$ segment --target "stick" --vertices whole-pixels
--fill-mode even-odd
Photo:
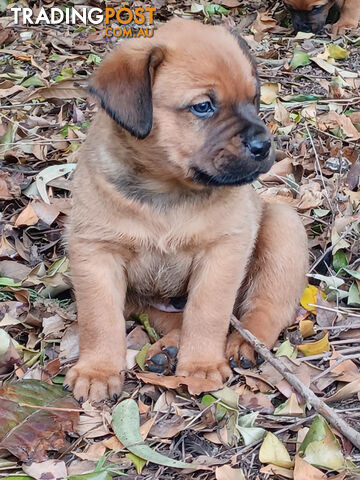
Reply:
[[[250,332],[242,327],[240,323],[233,314],[231,320],[231,324],[254,349],[277,370],[278,370],[294,389],[303,396],[307,403],[310,405],[320,414],[352,443],[356,448],[360,449],[360,433],[353,428],[345,421],[330,407],[321,400],[292,373],[290,372],[288,368],[280,357],[275,357],[264,344],[263,344]]]

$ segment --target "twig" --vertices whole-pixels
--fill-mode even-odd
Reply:
[[[242,327],[240,323],[233,314],[231,320],[231,324],[254,349],[258,353],[266,360],[277,370],[278,370],[297,392],[301,394],[308,404],[310,405],[330,423],[352,443],[356,448],[360,449],[360,432],[357,431],[345,421],[330,407],[321,400],[292,373],[290,372],[288,368],[280,357],[275,357],[264,344],[263,344],[250,332]]]
[[[82,409],[68,408],[64,408],[47,406],[43,406],[35,405],[19,402],[18,405],[21,407],[33,408],[34,409],[52,411],[71,412],[76,412],[83,413],[86,411]]]
[[[316,148],[310,131],[308,126],[305,122],[305,127],[313,150],[314,152],[315,159],[315,163],[317,167],[317,172],[320,177],[323,187],[325,196],[327,201],[331,211],[332,207],[330,199],[327,191],[325,182],[322,171],[320,162]]]

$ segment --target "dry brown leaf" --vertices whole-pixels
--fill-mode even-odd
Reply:
[[[245,385],[236,388],[235,390],[239,395],[239,402],[243,407],[247,407],[252,410],[270,414],[274,412],[274,407],[271,402],[268,396],[260,392],[255,393],[247,389]]]
[[[153,437],[166,438],[172,438],[182,431],[186,425],[183,419],[177,415],[173,415],[172,417],[168,418],[163,418],[157,421],[152,427],[149,434]]]
[[[283,183],[279,177],[285,177],[293,172],[293,167],[292,160],[287,157],[275,163],[267,173],[260,175],[259,180],[266,182],[272,182]]]
[[[260,473],[263,473],[269,475],[273,475],[282,477],[290,479],[293,479],[293,470],[282,467],[277,466],[277,465],[270,464],[263,467],[260,469]]]
[[[318,469],[311,465],[303,459],[298,455],[295,456],[294,476],[294,480],[324,480],[328,477],[326,475]]]
[[[27,99],[28,101],[32,99],[39,98],[49,99],[53,98],[60,99],[86,98],[88,96],[88,92],[82,87],[78,85],[80,80],[72,79],[70,80],[64,80],[53,84],[49,87],[44,87],[38,88],[33,92],[29,96]]]
[[[28,226],[35,225],[39,220],[39,219],[34,210],[30,202],[18,216],[15,222],[15,227],[23,226],[24,225]]]
[[[228,465],[222,465],[224,466],[216,467],[215,472],[215,474],[216,480],[246,480],[247,478],[244,474],[242,470],[243,469],[234,468]]]
[[[251,32],[254,33],[254,37],[256,41],[260,41],[263,37],[265,33],[271,31],[277,26],[277,22],[270,14],[266,12],[257,12],[257,16],[250,28]]]
[[[331,370],[331,374],[337,376],[339,381],[344,382],[351,382],[360,378],[358,367],[356,365],[352,360],[348,359],[343,361]],[[334,350],[336,349],[333,348],[333,353],[331,357],[329,362],[331,367],[336,363],[336,359],[343,356]]]
[[[150,384],[160,386],[171,389],[176,389],[182,386],[187,386],[190,393],[194,395],[198,395],[204,392],[208,392],[220,390],[223,385],[219,385],[219,383],[211,380],[194,377],[161,376],[154,373],[148,373],[136,372],[135,374],[138,379]]]
[[[327,403],[333,402],[337,402],[349,399],[360,392],[360,378],[357,379],[347,384],[343,387],[338,389],[334,394],[328,397],[324,398],[324,401]]]
[[[58,460],[49,460],[39,463],[23,464],[22,468],[25,473],[37,480],[51,479],[62,480],[67,480],[67,471],[66,466],[64,461]]]
[[[79,452],[73,451],[72,453],[82,460],[87,460],[97,462],[104,454],[106,450],[106,449],[105,445],[101,442],[97,442],[92,444],[87,448],[85,452]]]

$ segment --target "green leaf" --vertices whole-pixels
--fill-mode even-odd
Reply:
[[[253,443],[254,442],[261,440],[265,435],[267,433],[266,430],[260,427],[248,427],[250,428],[238,426],[238,430],[242,438],[244,445],[247,446]]]
[[[317,95],[307,94],[298,94],[294,95],[287,95],[280,98],[286,102],[301,102],[314,101],[318,100],[323,97]]]
[[[354,278],[358,280],[360,280],[360,272],[348,268],[344,268],[344,271],[350,275]]]
[[[290,358],[296,358],[296,350],[291,344],[289,340],[286,340],[280,345],[276,352],[275,356],[279,357],[282,356],[286,356]]]
[[[0,277],[0,287],[9,286],[13,287],[17,287],[21,286],[21,282],[15,282],[13,279],[5,277]]]
[[[326,468],[338,471],[345,468],[345,460],[339,443],[327,422],[322,416],[317,415],[310,427],[304,439],[299,448],[299,454],[303,456],[304,460],[312,465]]]
[[[226,407],[224,406],[219,402],[217,402],[216,405],[216,419],[217,421],[221,421],[224,417],[226,415],[227,411]],[[217,400],[216,398],[209,394],[205,394],[202,398],[201,403],[206,406],[210,405],[216,402]]]
[[[336,272],[337,273],[342,269],[348,265],[348,261],[345,253],[344,250],[338,250],[333,257],[333,261],[332,261],[334,269]]]
[[[91,53],[90,55],[89,53],[86,63],[89,64],[100,64],[102,60],[101,57],[95,54]]]
[[[133,315],[136,319],[140,321],[140,322],[144,327],[150,339],[153,343],[159,340],[159,336],[156,331],[153,327],[151,327],[148,315],[144,313],[139,314]]]
[[[349,57],[349,52],[345,49],[341,47],[338,45],[333,44],[329,44],[328,47],[328,51],[331,58],[338,59],[344,59]]]
[[[124,446],[126,448],[132,453],[143,459],[159,465],[167,466],[173,468],[202,469],[204,466],[181,462],[167,457],[157,452],[144,443],[140,433],[140,418],[137,404],[135,400],[131,399],[126,399],[117,405],[113,411],[112,422],[112,426],[115,434]]]
[[[348,305],[355,306],[360,306],[360,296],[358,288],[356,283],[354,281],[351,286],[350,286],[348,299],[347,301]]]
[[[220,400],[224,405],[232,409],[237,411],[238,409],[239,394],[237,393],[233,390],[227,387],[226,387],[221,390],[214,392],[212,392],[212,394],[215,398]]]
[[[229,15],[229,10],[220,5],[216,4],[207,4],[205,7],[205,13],[210,16],[217,14]]]
[[[44,82],[36,75],[32,75],[34,76],[29,77],[23,81],[21,85],[24,87],[34,86],[37,87],[41,87],[45,86]]]
[[[147,353],[151,345],[150,343],[146,343],[137,354],[135,358],[136,360],[137,365],[139,366],[142,371],[146,371],[145,364],[147,357]]]
[[[34,478],[26,475],[11,475],[13,476],[2,477],[2,480],[34,480]]]
[[[310,64],[311,62],[310,55],[298,48],[294,49],[294,53],[291,61],[290,64],[291,69],[294,70],[300,66],[305,66]]]
[[[125,455],[125,456],[130,459],[136,470],[137,474],[141,474],[143,469],[146,464],[146,460],[143,459],[131,453],[129,453]]]

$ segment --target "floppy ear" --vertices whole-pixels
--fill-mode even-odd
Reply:
[[[152,128],[153,115],[151,90],[153,73],[164,57],[164,53],[160,47],[153,47],[146,50],[128,47],[128,41],[126,44],[118,49],[102,62],[101,65],[91,78],[88,90],[99,99],[102,107],[111,117],[117,123],[137,138],[142,139],[148,135]]]
[[[256,83],[256,91],[255,106],[258,112],[259,112],[260,108],[260,80],[258,74],[257,66],[255,60],[250,51],[250,49],[245,39],[238,34],[235,30],[230,31],[235,37],[239,45],[239,46],[243,52],[247,57],[251,64]]]

